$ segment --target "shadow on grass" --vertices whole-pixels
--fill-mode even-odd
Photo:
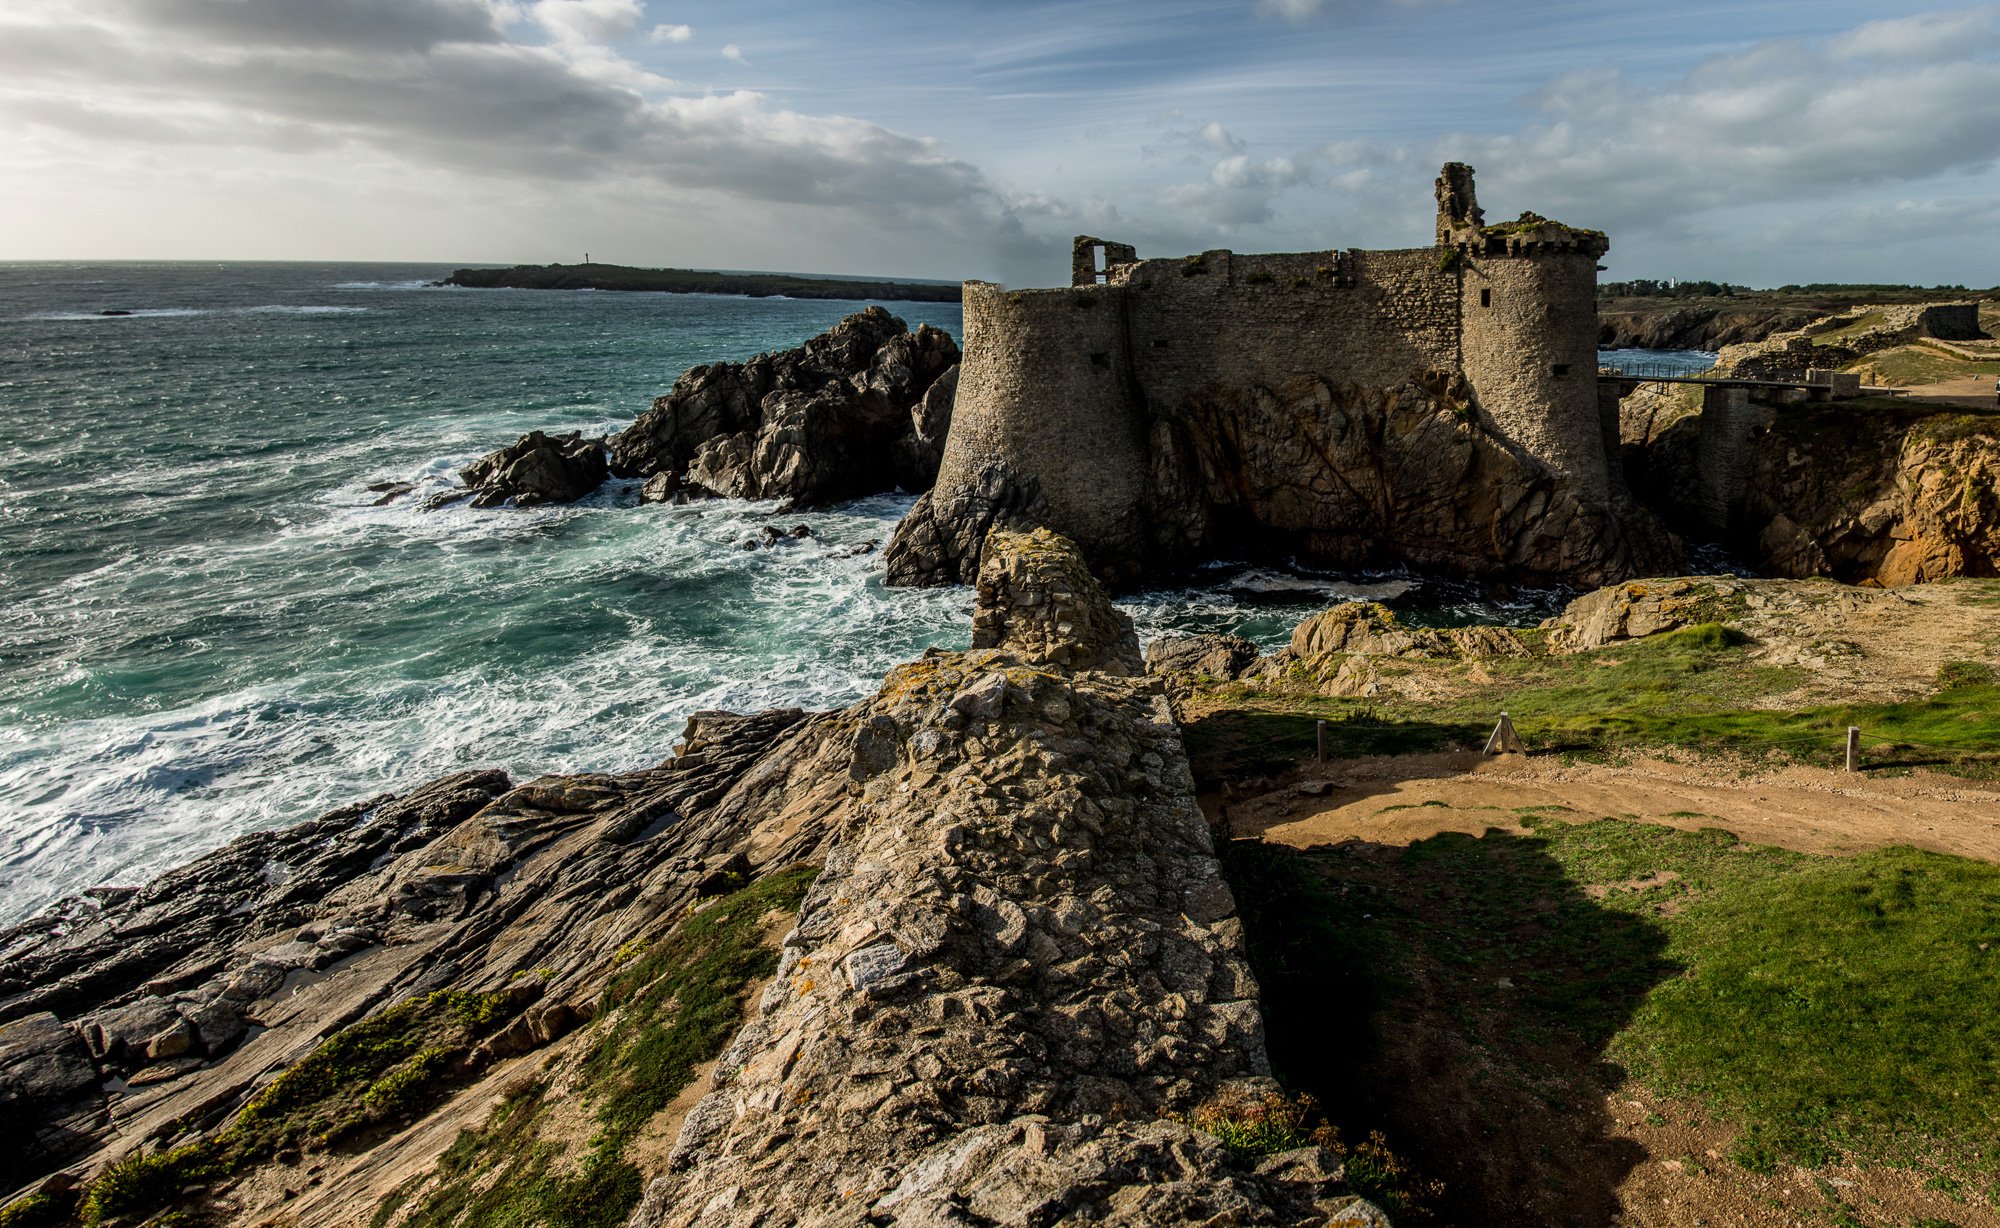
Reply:
[[[1308,712],[1239,708],[1209,712],[1183,724],[1183,734],[1192,769],[1198,781],[1211,782],[1234,776],[1269,774],[1284,770],[1316,754],[1318,715]],[[1384,719],[1370,709],[1327,717],[1327,754],[1329,759],[1435,752],[1453,745],[1479,747],[1491,731],[1490,722],[1413,719]]]
[[[1605,1050],[1653,986],[1681,970],[1665,958],[1667,933],[1653,922],[1601,906],[1548,854],[1543,840],[1491,831],[1482,839],[1449,832],[1403,849],[1358,843],[1301,852],[1248,839],[1230,843],[1222,861],[1239,901],[1262,997],[1274,1070],[1293,1090],[1311,1092],[1350,1140],[1379,1127],[1423,1175],[1445,1185],[1433,1208],[1439,1222],[1464,1225],[1512,1223],[1603,1224],[1620,1209],[1614,1190],[1644,1154],[1636,1143],[1615,1138],[1604,1096],[1625,1079]]]

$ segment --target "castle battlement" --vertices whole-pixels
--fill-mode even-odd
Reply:
[[[1588,506],[1624,498],[1616,457],[1616,403],[1600,408],[1596,379],[1596,272],[1607,238],[1527,213],[1515,222],[1486,226],[1468,166],[1449,163],[1437,183],[1437,244],[1427,248],[1248,254],[1219,249],[1181,257],[1141,259],[1134,246],[1093,236],[1074,240],[1070,286],[1023,291],[973,281],[964,285],[964,352],[953,422],[931,506],[995,507],[991,492],[1007,487],[1011,507],[1039,498],[1037,518],[1080,544],[1109,574],[1124,576],[1197,553],[1215,541],[1215,520],[1162,527],[1162,518],[1188,520],[1189,488],[1208,487],[1210,505],[1235,499],[1230,483],[1255,485],[1271,458],[1245,453],[1226,474],[1191,439],[1212,439],[1243,403],[1310,380],[1387,397],[1414,386]],[[1341,411],[1323,406],[1318,419],[1292,422],[1286,452],[1321,450],[1344,429]],[[1310,507],[1288,514],[1283,532],[1327,534],[1338,526],[1313,527]],[[1286,494],[1287,507],[1311,499]]]

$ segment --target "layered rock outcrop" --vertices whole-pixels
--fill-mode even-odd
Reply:
[[[504,990],[530,975],[536,1004],[521,1029],[528,1049],[588,1016],[610,952],[667,924],[730,864],[747,870],[746,852],[782,864],[818,850],[824,773],[797,774],[824,745],[825,720],[790,711],[745,718],[718,714],[690,723],[708,744],[639,773],[545,777],[514,788],[500,771],[455,773],[400,797],[379,796],[285,830],[245,836],[135,891],[93,892],[0,935],[0,971],[9,990],[0,1007],[0,1064],[35,1071],[0,1088],[12,1100],[3,1184],[11,1189],[62,1164],[87,1175],[139,1151],[160,1151],[219,1133],[256,1092],[335,1033],[398,1002],[439,989]],[[497,1057],[460,1054],[466,1079]],[[62,1077],[81,1053],[91,1072],[88,1082]]]
[[[746,363],[718,363],[690,368],[637,422],[610,440],[610,469],[623,478],[675,475],[703,492],[748,499],[778,498],[815,506],[896,488],[927,489],[950,422],[952,378],[960,354],[951,336],[926,324],[911,334],[904,322],[879,306],[871,306],[795,349],[756,356]]]
[[[1761,407],[1763,427],[1745,444],[1738,498],[1722,511],[1724,538],[1765,574],[1789,577],[1829,576],[1851,584],[1903,585],[1952,577],[2000,575],[2000,428],[1987,416],[1929,412],[1921,404],[1853,408],[1836,403]],[[1681,513],[1701,507],[1707,491],[1702,471],[1703,419],[1687,416],[1659,435],[1646,450],[1649,501]]]
[[[1573,483],[1487,430],[1448,378],[1376,390],[1302,375],[1275,387],[1254,386],[1238,394],[1196,397],[1155,421],[1150,442],[1146,513],[1098,569],[1128,580],[1167,562],[1249,550],[1290,553],[1324,566],[1355,568],[1404,564],[1442,574],[1480,578],[1528,575],[1581,586],[1679,561],[1679,544],[1651,516],[1617,503],[1587,500]],[[974,486],[924,495],[899,526],[886,552],[891,584],[971,583],[977,576],[980,545],[993,527],[1026,528],[1050,515],[1037,483],[997,463]]]
[[[286,832],[247,837],[140,891],[73,902],[2,937],[12,1026],[0,1031],[0,1067],[25,1121],[71,1133],[15,1164],[12,1185],[66,1161],[95,1206],[158,1209],[178,1203],[215,1224],[258,1225],[281,1206],[286,1224],[400,1223],[420,1213],[472,1224],[465,1198],[505,1198],[469,1156],[589,1077],[616,1078],[633,1012],[650,993],[671,1020],[680,969],[642,954],[709,920],[696,901],[824,860],[781,944],[778,966],[691,1105],[648,1110],[671,1149],[603,1154],[597,1211],[639,1200],[624,1171],[650,1178],[633,1224],[1044,1224],[1067,1218],[1136,1225],[1385,1223],[1345,1187],[1339,1156],[1314,1147],[1247,1162],[1175,1118],[1227,1088],[1250,1098],[1271,1090],[1256,986],[1170,710],[1155,681],[1129,676],[1137,648],[1070,544],[1045,534],[993,543],[989,648],[936,651],[891,673],[877,695],[841,713],[695,714],[676,757],[636,773],[548,776],[517,787],[497,772],[459,773],[399,799],[378,797]],[[94,1089],[171,1031],[195,1060],[150,1085]],[[146,1151],[159,1175],[99,1181],[112,1162]],[[59,1181],[32,1197],[53,1223],[80,1191]],[[380,1050],[407,1060],[357,1077],[340,1064]],[[225,1014],[245,1030],[220,1040],[200,1030]],[[634,996],[619,968],[661,978]],[[599,1128],[571,1113],[578,1148]]]
[[[995,648],[932,654],[892,673],[875,699],[843,715],[856,726],[851,779],[856,796],[786,944],[779,973],[722,1061],[632,1223],[640,1228],[716,1223],[1044,1224],[1076,1217],[1124,1224],[1321,1223],[1346,1211],[1357,1224],[1370,1212],[1343,1194],[1333,1158],[1252,1172],[1189,1126],[1148,1117],[1197,1105],[1230,1081],[1266,1077],[1261,1024],[1233,900],[1215,862],[1169,708],[1151,684],[1099,671],[1067,669],[1008,650],[1025,629],[1011,617]],[[1045,533],[991,542],[986,574],[1016,612],[1104,602],[1054,586],[1090,585],[1073,547]],[[1060,655],[1081,662],[1137,660],[1128,626],[1080,613]],[[1039,620],[1020,645],[1032,656],[1050,657]]]

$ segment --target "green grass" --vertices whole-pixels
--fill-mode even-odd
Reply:
[[[1900,385],[1917,386],[1978,375],[1992,376],[2000,371],[2000,364],[1988,361],[1967,361],[1926,347],[1908,346],[1865,355],[1845,369],[1873,372]]]
[[[1338,699],[1282,690],[1255,692],[1194,716],[1186,725],[1188,749],[1199,778],[1212,779],[1277,771],[1312,754],[1317,720],[1327,719],[1329,757],[1430,752],[1454,744],[1476,750],[1505,710],[1531,750],[1594,755],[1671,746],[1704,751],[1734,751],[1831,766],[1844,761],[1845,729],[1861,727],[1866,767],[1931,766],[1972,778],[2000,777],[2000,689],[1971,665],[1939,683],[1948,689],[1924,699],[1895,703],[1829,705],[1806,709],[1756,708],[1748,705],[1796,685],[1797,673],[1750,662],[1742,635],[1719,625],[1706,624],[1582,654],[1484,662],[1494,682],[1449,702],[1421,703],[1384,698]]]
[[[604,994],[579,1095],[596,1104],[597,1131],[577,1165],[564,1165],[561,1145],[543,1134],[546,1089],[538,1082],[517,1093],[479,1129],[463,1131],[433,1171],[405,1183],[379,1206],[371,1222],[378,1228],[418,1199],[402,1222],[408,1228],[527,1228],[615,1228],[623,1224],[642,1194],[638,1169],[624,1156],[628,1146],[653,1115],[668,1105],[692,1080],[696,1067],[720,1053],[738,1025],[748,984],[775,971],[778,953],[762,941],[763,916],[774,910],[793,913],[819,870],[801,865],[719,898],[656,941],[631,943],[620,951],[619,971]]]
[[[1716,1102],[1752,1122],[1732,1158],[1758,1172],[1782,1162],[1822,1165],[1849,1151],[1905,1165],[1921,1162],[1940,1138],[2000,1166],[2000,897],[2000,866],[1913,849],[1896,847],[1847,859],[1815,858],[1786,876],[1732,884],[1673,923],[1673,950],[1695,973],[1656,992],[1638,1018],[1627,1050],[1657,1084]]]
[[[1742,844],[1731,832],[1611,819],[1574,823],[1522,811],[1527,837],[1491,830],[1481,839],[1451,832],[1413,844],[1392,864],[1334,849],[1309,855],[1339,907],[1325,907],[1324,918],[1345,927],[1364,909],[1383,948],[1385,1018],[1409,1019],[1426,1008],[1452,1021],[1501,1080],[1531,1089],[1554,1109],[1634,1082],[1659,1095],[1696,1098],[1741,1127],[1730,1158],[1750,1171],[1851,1160],[1916,1168],[1983,1189],[2000,1169],[2000,866],[1901,847],[1841,858]],[[1362,1078],[1313,1067],[1307,1050],[1303,1078],[1335,1114],[1394,1099]],[[1292,999],[1266,999],[1276,1061],[1282,1037],[1301,1030]],[[1427,1163],[1421,1124],[1403,1123],[1405,1145]]]
[[[132,1156],[107,1170],[86,1190],[77,1212],[86,1225],[119,1217],[147,1215],[175,1200],[185,1186],[225,1175],[287,1147],[323,1148],[364,1127],[396,1123],[421,1114],[469,1072],[464,1062],[471,1044],[509,1018],[521,1003],[509,995],[441,990],[381,1012],[335,1034],[282,1074],[246,1105],[229,1128],[208,1139],[163,1152]]]

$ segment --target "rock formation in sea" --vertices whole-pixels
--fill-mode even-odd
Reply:
[[[1345,1187],[1339,1155],[1314,1146],[1245,1161],[1179,1118],[1208,1101],[1274,1094],[1242,924],[1215,857],[1174,719],[1157,680],[1144,678],[1134,636],[1067,542],[1046,532],[995,539],[986,552],[977,648],[926,655],[891,672],[875,695],[839,713],[695,714],[674,757],[634,772],[549,776],[518,785],[496,771],[462,772],[396,797],[371,798],[289,830],[246,836],[138,890],[90,892],[0,936],[0,1055],[14,1136],[7,1183],[42,1224],[180,1210],[220,1225],[501,1221],[563,1199],[640,1224],[1044,1224],[1067,1216],[1142,1225],[1387,1223]]]
[[[820,505],[903,487],[913,491],[929,488],[951,417],[951,377],[960,355],[951,335],[925,324],[911,334],[904,321],[873,305],[795,349],[757,356],[746,363],[717,363],[691,368],[631,426],[610,439],[610,469],[623,478],[673,475],[702,492],[745,499],[786,499],[800,505]]]
[[[459,472],[463,486],[442,491],[425,500],[429,509],[466,499],[470,507],[485,508],[508,504],[519,507],[572,502],[594,491],[609,476],[602,439],[583,439],[579,431],[555,438],[537,430],[521,437],[515,444],[491,453]]]
[[[714,497],[787,500],[806,507],[895,490],[924,491],[934,482],[952,418],[959,351],[950,334],[925,324],[911,333],[903,320],[873,305],[793,349],[761,354],[744,363],[724,362],[691,367],[629,427],[606,440],[532,433],[461,471],[462,486],[439,492],[425,502],[429,508],[468,499],[472,507],[573,502],[595,489],[610,475],[642,479],[641,502],[689,501]]]

